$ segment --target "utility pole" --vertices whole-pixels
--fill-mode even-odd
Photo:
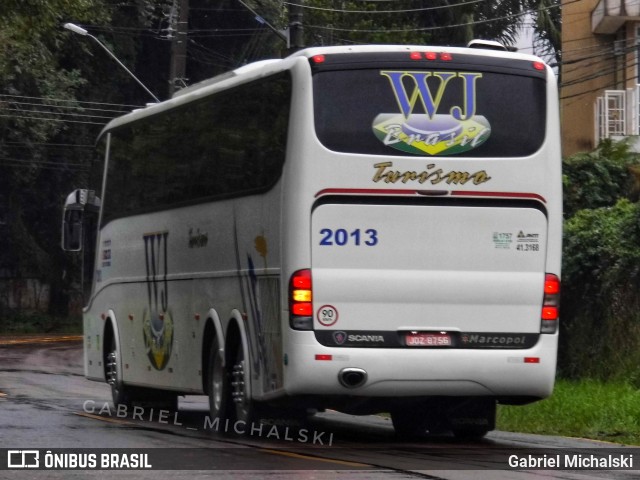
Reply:
[[[169,98],[178,90],[186,85],[186,70],[187,40],[189,9],[189,0],[174,0],[174,4],[172,8],[170,25],[172,37],[171,38],[171,55],[169,79]],[[175,30],[173,27],[175,22]]]
[[[290,53],[293,53],[298,50],[304,48],[303,21],[303,13],[302,4],[304,0],[297,0],[296,2],[289,5],[289,41],[290,39],[289,48]]]

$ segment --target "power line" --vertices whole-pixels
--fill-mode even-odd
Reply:
[[[25,102],[21,101],[15,101],[11,100],[5,103],[12,105],[27,106],[33,106],[49,108],[53,108],[73,110],[75,109],[79,110],[83,112],[92,111],[105,112],[109,112],[121,114],[128,112],[123,110],[105,109],[96,108],[92,107],[74,106],[57,105],[42,103]]]
[[[143,108],[143,106],[137,105],[120,104],[100,102],[84,101],[68,99],[59,99],[47,97],[41,97],[18,95],[4,94],[0,94],[0,97],[6,97],[26,99],[31,99],[44,100],[54,102],[74,103],[83,104],[103,105],[112,106],[117,106],[133,108]]]
[[[89,168],[73,167],[67,167],[69,168],[40,165],[27,165],[19,164],[11,162],[5,162],[0,159],[0,168],[31,168],[36,167],[42,169],[52,170],[59,171],[74,171],[72,170],[81,171],[89,171]]]
[[[529,10],[505,16],[482,20],[458,24],[437,26],[402,29],[361,29],[347,28],[331,27],[319,25],[308,25],[309,27],[323,30],[349,32],[374,33],[402,33],[407,32],[430,31],[440,30],[477,25],[482,24],[491,23],[496,21],[512,19],[542,11],[547,11],[562,6],[557,4],[534,11]],[[572,0],[566,4],[578,2],[582,0]]]
[[[47,165],[62,166],[66,166],[81,167],[88,168],[88,166],[82,163],[70,163],[56,162],[44,160],[25,159],[15,158],[0,156],[0,160],[4,160],[12,162],[28,164],[38,164]]]
[[[223,68],[230,68],[232,64],[229,62],[225,61],[225,63],[221,63],[217,62],[212,59],[208,59],[204,58],[202,52],[195,52],[190,50],[187,54],[192,60],[198,63],[211,66]]]
[[[382,14],[405,13],[419,12],[455,8],[482,2],[487,0],[470,0],[448,5],[408,9],[386,10],[357,10],[337,9],[322,7],[318,7],[309,5],[290,2],[282,2],[286,5],[300,7],[306,9],[336,13],[342,13],[349,14],[353,13],[358,14]]]
[[[611,48],[611,44],[599,44],[597,45],[593,45],[565,50],[564,49],[560,51],[563,55],[569,53],[577,52],[580,51],[596,49],[601,48]]]
[[[0,114],[0,117],[18,119],[97,125],[104,125],[110,120],[130,111],[130,107],[137,107],[133,105],[117,104],[102,102],[94,102],[31,96],[22,95],[0,94],[0,112],[6,112],[6,114]],[[50,108],[55,110],[32,109],[23,107],[31,107]],[[119,110],[99,107],[123,107],[127,109]],[[113,113],[118,115],[102,115],[98,113]],[[64,118],[60,117],[71,117],[77,119]],[[53,103],[61,103],[56,105]]]
[[[580,82],[574,83],[570,85],[561,85],[561,87],[566,88],[570,86],[576,87],[575,86],[590,80],[594,80],[601,77],[613,74],[618,69],[615,67],[612,69],[604,70],[599,73],[585,79]],[[560,100],[564,100],[585,95],[591,93],[592,93],[608,89],[606,86],[599,86],[592,89],[571,94],[570,95],[560,96]],[[636,62],[626,66],[622,68],[632,68],[638,66],[638,62]]]
[[[26,114],[32,114],[30,113],[39,114],[58,115],[62,116],[83,117],[87,118],[104,119],[109,119],[117,118],[117,116],[104,116],[89,114],[72,113],[68,113],[48,111],[25,109],[18,109],[4,108],[0,107],[0,111],[15,112]]]
[[[196,34],[198,35],[188,34],[188,38],[216,38],[216,37],[220,38],[243,37],[249,37],[253,36],[256,32],[250,33],[218,33]]]
[[[52,170],[61,171],[67,171],[71,170],[80,171],[88,171],[91,169],[86,166],[66,166],[62,164],[58,165],[53,165],[41,164],[37,162],[33,162],[29,164],[0,158],[0,168],[4,168],[8,167],[13,168],[36,168]]]
[[[45,121],[67,123],[73,123],[82,124],[97,125],[104,126],[108,122],[97,122],[81,121],[61,119],[48,118],[38,117],[25,116],[15,115],[6,115],[0,114],[0,117],[9,118],[17,118],[30,120]]]
[[[0,146],[12,148],[27,148],[33,146],[41,146],[61,148],[73,148],[94,149],[96,145],[84,144],[77,144],[57,143],[35,142],[14,142],[10,141],[1,143]]]
[[[253,27],[249,28],[222,28],[200,29],[195,29],[189,30],[189,36],[193,33],[206,33],[229,32],[249,32],[262,31],[265,27]]]
[[[606,47],[606,50],[588,55],[583,57],[560,61],[553,66],[559,66],[568,67],[562,72],[567,74],[576,72],[578,70],[589,67],[597,63],[610,59],[611,58],[603,58],[611,55],[614,53],[614,49],[610,47]],[[584,62],[590,62],[585,64]]]
[[[614,65],[606,68],[592,75],[584,77],[582,76],[574,80],[568,81],[561,84],[562,87],[574,86],[587,81],[595,79],[608,74],[614,73],[619,70],[623,70],[637,66],[637,62],[630,65],[626,64],[622,66]],[[598,63],[605,60],[603,59],[593,63]],[[593,66],[591,64],[587,66]]]
[[[235,60],[231,57],[209,48],[199,43],[192,39],[188,40],[192,46],[193,45],[196,49],[196,50],[200,50],[203,54],[208,55],[212,57],[221,59],[230,63],[231,64]]]
[[[232,9],[228,8],[208,7],[190,7],[190,10],[199,11],[204,11],[225,12],[246,12],[246,10],[244,9]]]

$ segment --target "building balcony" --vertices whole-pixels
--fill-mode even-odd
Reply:
[[[592,32],[596,34],[613,34],[619,30],[625,23],[631,21],[635,22],[640,21],[640,2],[637,0],[600,0],[596,7],[593,11],[591,16],[592,24]]]
[[[594,106],[595,122],[595,141],[596,145],[601,141],[609,138],[615,140],[620,140],[630,136],[636,136],[640,135],[640,83],[634,87],[624,90],[605,90],[603,95],[597,98]],[[640,152],[640,139],[631,142],[632,151]]]

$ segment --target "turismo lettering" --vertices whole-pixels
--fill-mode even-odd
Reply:
[[[381,162],[373,165],[376,171],[372,179],[374,183],[382,182],[387,183],[392,183],[403,182],[401,183],[416,182],[422,184],[429,182],[434,185],[444,182],[447,184],[464,185],[471,181],[475,185],[479,185],[487,182],[492,179],[485,170],[481,170],[474,173],[458,171],[451,171],[446,173],[441,169],[436,169],[436,164],[428,164],[425,170],[421,172],[413,171],[404,171],[392,170],[393,162]]]

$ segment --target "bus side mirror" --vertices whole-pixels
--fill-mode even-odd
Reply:
[[[74,210],[66,209],[64,212],[62,240],[62,248],[66,251],[82,251],[83,224],[83,210]]]
[[[101,203],[100,199],[95,196],[95,191],[83,189],[78,189],[69,194],[65,202],[64,209],[62,227],[62,249],[65,251],[81,251],[83,247],[83,235],[85,219],[85,212],[90,213],[98,213]]]

